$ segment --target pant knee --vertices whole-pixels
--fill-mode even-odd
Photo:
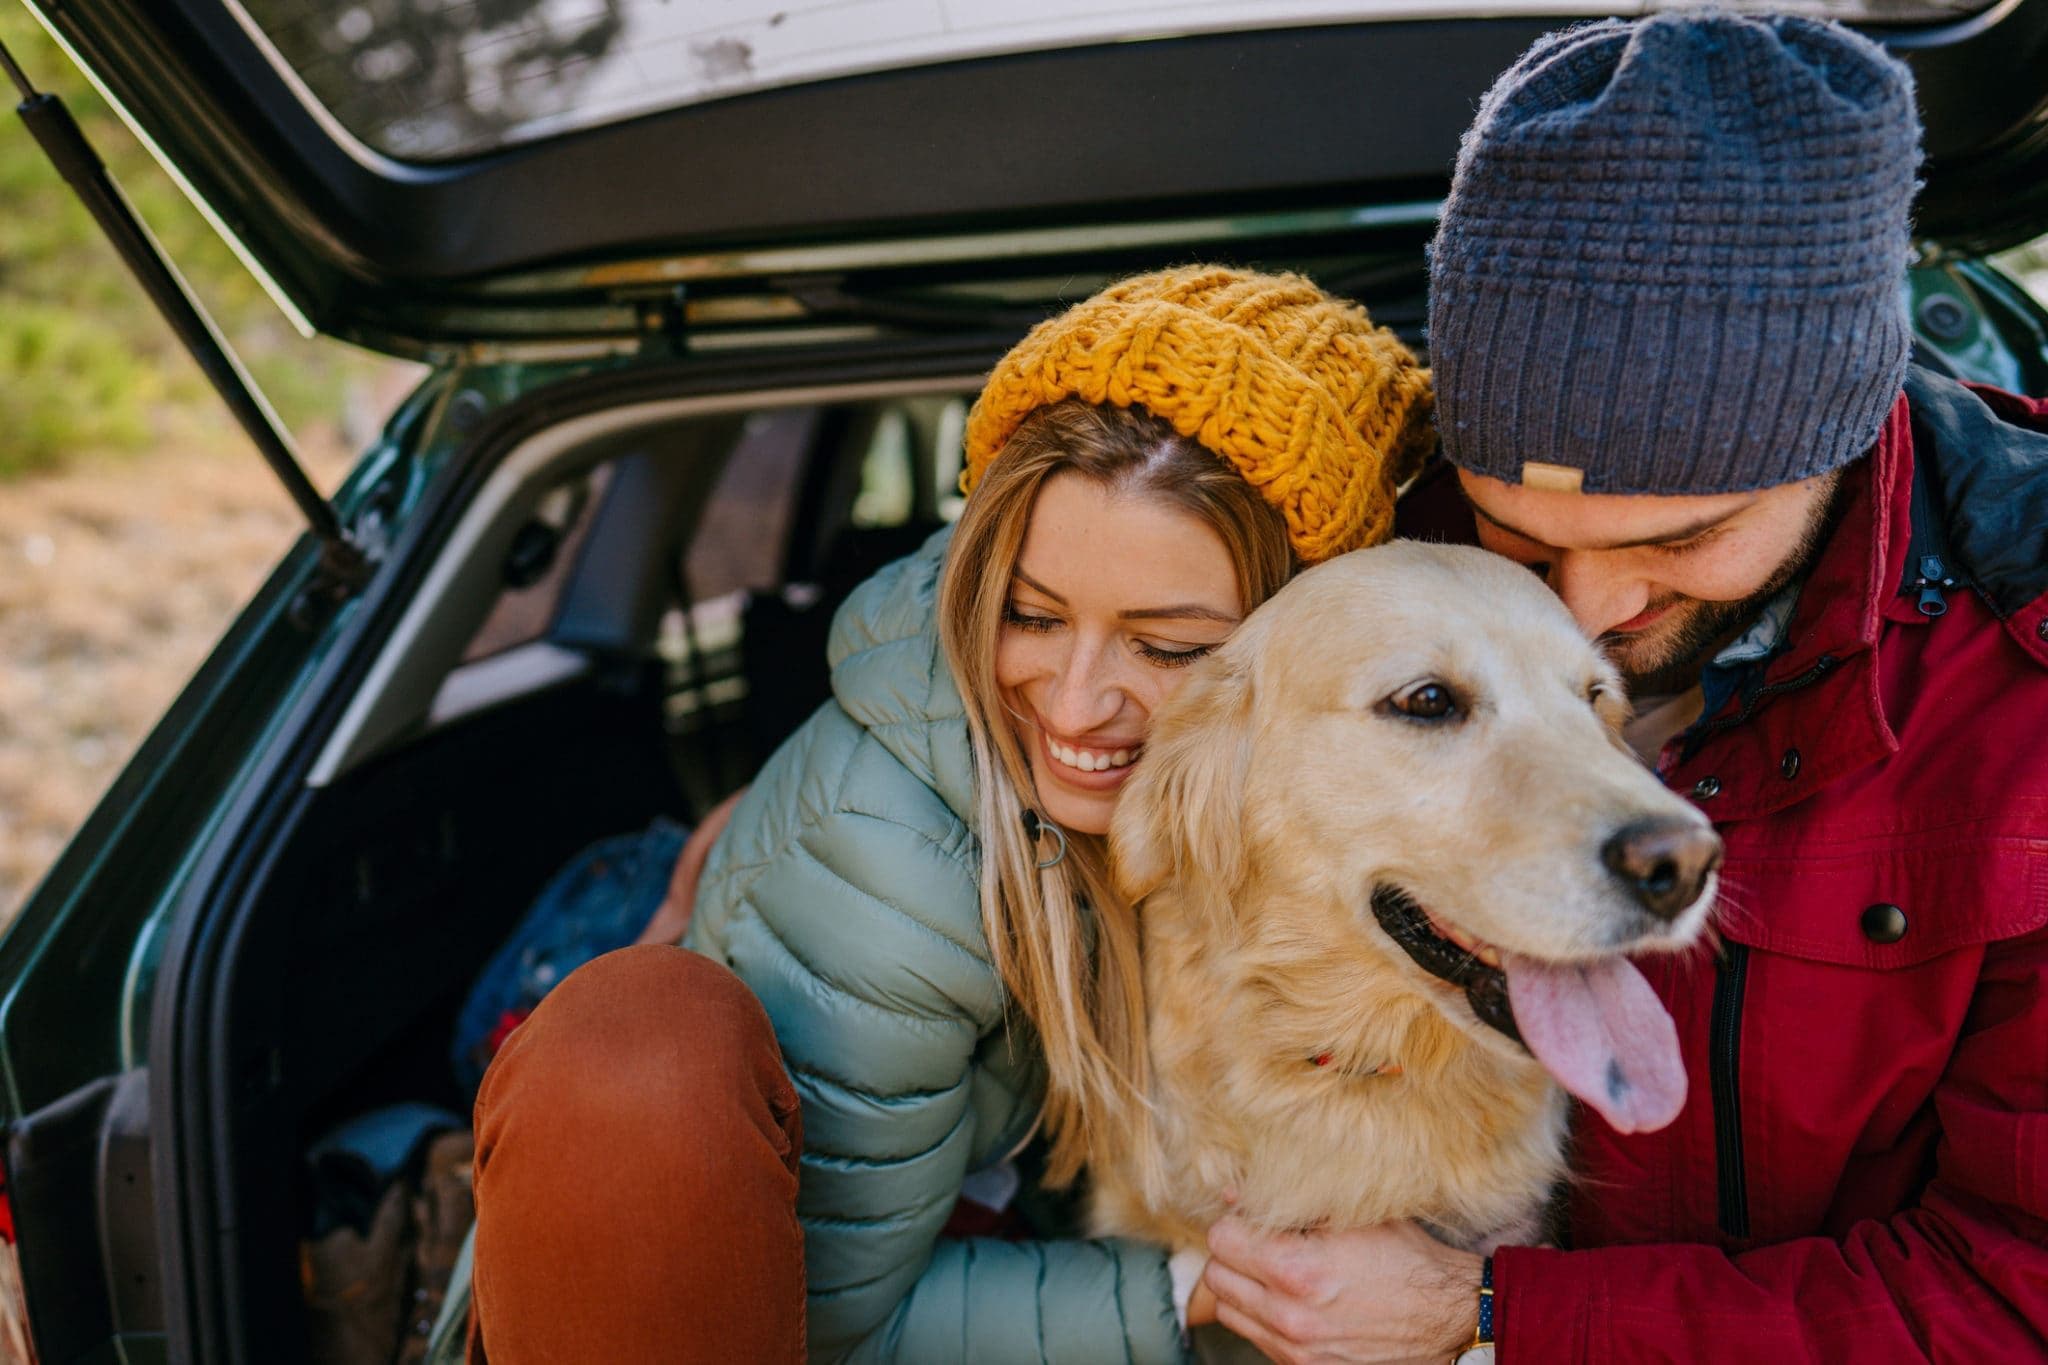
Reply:
[[[794,1093],[761,1005],[730,970],[686,950],[650,944],[609,954],[570,974],[509,1037],[487,1074],[477,1103],[475,1319],[493,1361],[547,1359],[800,1360],[803,1353],[803,1240],[795,1209],[800,1138]],[[678,1285],[708,1310],[679,1327],[674,1305]]]
[[[508,1038],[483,1080],[476,1111],[480,1174],[489,1150],[513,1131],[544,1126],[596,1154],[611,1146],[637,1152],[702,1150],[707,1138],[749,1127],[768,1139],[794,1172],[798,1127],[796,1098],[765,1012],[750,990],[730,970],[703,955],[664,945],[639,945],[603,955],[570,974]]]

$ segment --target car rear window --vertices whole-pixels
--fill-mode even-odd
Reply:
[[[1212,32],[1379,20],[1499,15],[1498,0],[917,0],[485,0],[244,0],[245,13],[308,98],[374,151],[409,160],[453,159],[651,112],[790,84],[1014,52]],[[1806,12],[1877,23],[1927,23],[1984,10],[1990,0],[1739,0],[1728,7]],[[1520,0],[1509,9],[1570,19],[1668,8],[1691,0],[1637,0],[1633,3]]]

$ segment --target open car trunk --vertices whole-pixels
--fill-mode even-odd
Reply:
[[[826,697],[825,631],[835,605],[872,569],[911,550],[944,521],[967,398],[989,350],[929,347],[876,378],[873,365],[821,366],[764,392],[712,392],[693,366],[557,386],[545,402],[512,407],[443,477],[443,496],[386,599],[365,601],[361,635],[334,668],[297,741],[280,745],[268,779],[224,823],[179,910],[156,981],[149,1065],[157,1215],[167,1254],[165,1325],[176,1358],[271,1363],[305,1357],[299,1245],[311,1226],[308,1148],[340,1122],[397,1101],[438,1105],[466,1118],[471,1100],[449,1059],[457,1010],[482,967],[553,873],[582,846],[668,818],[686,824],[751,776],[763,756]]]

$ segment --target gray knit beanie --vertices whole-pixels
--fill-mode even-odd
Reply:
[[[1911,345],[1902,290],[1920,140],[1909,72],[1873,43],[1830,21],[1693,12],[1585,25],[1542,37],[1489,91],[1464,139],[1431,259],[1430,342],[1443,451],[1459,467],[1511,481],[1594,492],[1700,494],[1754,489],[1803,479],[1843,465],[1869,450],[1900,387]]]

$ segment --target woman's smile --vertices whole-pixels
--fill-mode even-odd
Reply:
[[[1083,740],[1070,740],[1056,735],[1035,715],[1032,721],[1046,765],[1045,770],[1056,780],[1087,791],[1111,791],[1128,778],[1142,750],[1142,739],[1100,737]]]

